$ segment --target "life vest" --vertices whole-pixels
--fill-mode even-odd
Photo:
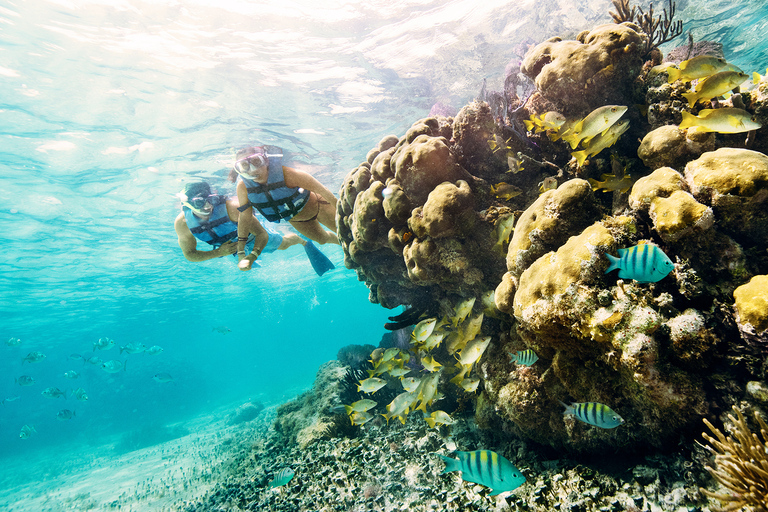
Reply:
[[[231,221],[228,214],[226,204],[226,196],[217,196],[220,200],[214,207],[207,220],[202,219],[194,214],[186,205],[183,209],[187,225],[194,236],[198,239],[212,245],[217,248],[225,242],[233,239],[237,237],[237,223]]]
[[[249,179],[239,176],[246,186],[248,193],[249,205],[240,206],[240,212],[249,206],[252,206],[262,213],[267,220],[273,222],[279,222],[283,219],[289,220],[301,211],[308,199],[310,192],[302,188],[290,188],[285,185],[282,162],[282,152],[280,148],[275,146],[264,146],[268,159],[268,178],[265,184],[259,184]]]

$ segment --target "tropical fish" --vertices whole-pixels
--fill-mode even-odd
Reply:
[[[84,361],[86,362],[96,366],[101,366],[101,365],[103,361],[102,359],[96,356],[93,356]]]
[[[217,327],[213,327],[212,330],[221,334],[226,334],[230,332],[232,330],[225,326],[219,326]]]
[[[103,337],[93,344],[93,352],[97,349],[102,350],[107,350],[112,348],[115,344],[114,340],[107,337]]]
[[[501,150],[504,152],[512,148],[508,145],[511,140],[511,137],[505,141],[500,135],[496,134],[488,140],[489,147],[494,153]]]
[[[392,347],[385,350],[381,359],[380,362],[381,363],[391,360],[399,354],[400,350],[396,347]]]
[[[41,361],[47,357],[42,353],[38,351],[32,351],[34,352],[30,352],[27,356],[22,359],[22,364],[25,362],[33,363]]]
[[[402,377],[408,374],[411,370],[410,368],[405,368],[397,367],[390,370],[389,369],[389,374],[393,377],[398,378]]]
[[[472,393],[476,391],[479,385],[480,379],[476,378],[465,378],[460,381],[458,385],[462,388],[468,393]]]
[[[58,412],[56,418],[59,420],[68,420],[72,419],[75,415],[75,412],[68,409],[63,409]]]
[[[508,150],[507,157],[507,162],[508,168],[507,173],[512,172],[510,173],[516,174],[524,170],[524,168],[522,165],[522,160],[518,157],[522,154],[517,152],[517,157],[514,152]]]
[[[294,477],[295,473],[291,468],[283,468],[275,474],[273,480],[268,483],[269,487],[272,488],[279,487],[285,485],[290,482],[293,477]]]
[[[752,77],[753,75],[753,84],[756,85],[759,83],[768,76],[768,72],[768,68],[766,68],[766,72],[767,74],[765,76],[761,76],[758,72],[753,72]]]
[[[558,187],[558,183],[555,177],[550,176],[545,178],[538,184],[539,188],[540,195],[549,190],[553,190]]]
[[[494,249],[503,254],[504,244],[508,243],[514,227],[515,219],[515,214],[510,214],[497,220],[494,230],[496,241],[494,245]]]
[[[724,59],[707,55],[700,55],[682,62],[678,66],[667,69],[669,84],[681,79],[686,81],[708,77],[722,70],[728,64]]]
[[[56,387],[49,387],[42,391],[42,396],[55,399],[56,398],[62,397],[66,398],[66,392],[61,390]]]
[[[678,128],[694,128],[699,131],[704,132],[733,133],[740,133],[758,129],[763,126],[747,111],[739,108],[725,107],[727,108],[709,109],[702,109],[697,117],[685,111],[682,112],[683,119]]]
[[[72,392],[73,396],[75,396],[76,399],[80,401],[87,401],[88,397],[84,389],[82,388],[78,388]]]
[[[20,399],[20,396],[11,396],[13,397],[8,397],[1,401],[3,402],[1,402],[4,406],[6,402],[12,402]]]
[[[31,386],[35,383],[35,379],[33,377],[25,375],[23,375],[15,379],[15,383],[21,386]]]
[[[428,424],[430,428],[435,428],[436,425],[452,425],[455,421],[447,413],[441,410],[437,410],[432,412],[430,416],[424,416],[424,421]]]
[[[349,405],[344,406],[347,414],[350,415],[354,412],[359,412],[366,411],[376,406],[378,402],[368,399],[361,399]]]
[[[496,197],[504,200],[508,200],[522,194],[522,190],[515,186],[505,182],[500,182],[495,185],[491,185],[491,193]]]
[[[4,343],[8,346],[19,346],[21,343],[21,339],[15,337],[11,337]]]
[[[514,353],[509,353],[511,357],[511,361],[524,366],[532,366],[539,358],[537,354],[533,350],[529,349],[525,349]]]
[[[426,406],[434,402],[437,398],[437,390],[440,377],[442,371],[439,371],[424,377],[421,382],[415,393],[417,395],[417,399],[421,401],[419,405],[415,410],[422,410],[426,415]]]
[[[75,379],[79,378],[80,374],[77,372],[73,370],[63,373],[64,377],[71,379]]]
[[[404,378],[400,381],[405,391],[411,392],[416,390],[420,383],[420,380],[413,377],[407,377],[409,378]]]
[[[557,131],[566,122],[566,118],[560,113],[554,111],[550,111],[540,115],[539,117],[532,115],[529,120],[522,120],[528,131],[538,133],[549,130]]]
[[[591,139],[587,142],[584,150],[573,152],[572,155],[577,161],[579,166],[582,166],[584,162],[587,158],[598,154],[605,149],[613,145],[628,128],[629,124],[629,120],[620,120],[601,133]]]
[[[421,358],[421,363],[424,368],[430,372],[434,372],[438,370],[438,368],[443,365],[438,362],[431,356],[425,356]]]
[[[622,193],[626,193],[632,186],[634,182],[630,175],[628,175],[625,171],[623,177],[618,177],[613,174],[602,174],[600,179],[604,181],[598,181],[591,178],[588,180],[592,187],[593,191],[603,190],[606,191],[619,191]]]
[[[130,354],[135,354],[145,352],[147,349],[145,345],[141,343],[129,343],[119,348],[121,355],[124,351]]]
[[[564,135],[562,139],[570,144],[572,149],[575,149],[582,140],[586,145],[592,138],[606,130],[619,120],[619,119],[627,110],[627,106],[613,105],[607,105],[596,109],[589,114],[584,118],[571,127],[568,134]]]
[[[77,354],[72,354],[67,358],[74,361],[78,361],[85,362],[85,358],[81,355]]]
[[[21,429],[19,437],[21,438],[19,439],[27,439],[31,437],[32,433],[36,433],[34,426],[26,425],[24,425]]]
[[[360,392],[361,391],[367,393],[374,393],[386,385],[386,381],[382,379],[374,377],[372,377],[361,381],[357,387],[357,391]]]
[[[454,328],[458,326],[459,323],[463,322],[472,310],[472,309],[477,298],[471,297],[462,301],[456,306],[454,310],[454,314],[452,318],[452,324]]]
[[[482,312],[477,315],[471,318],[466,322],[462,324],[462,334],[466,341],[468,341],[476,337],[479,333],[481,329],[484,318],[484,313]]]
[[[367,411],[358,411],[351,414],[350,418],[352,425],[363,425],[369,421],[374,418],[374,414]]]
[[[412,336],[417,342],[421,342],[425,341],[428,336],[432,333],[436,323],[438,319],[434,318],[429,318],[424,320],[423,320],[416,325],[413,331]]]
[[[118,360],[112,360],[102,363],[101,367],[103,370],[109,373],[117,373],[126,369],[126,365],[127,361],[126,362],[122,362]]]
[[[502,456],[492,451],[486,450],[479,450],[470,452],[455,451],[455,455],[459,458],[455,459],[438,454],[447,465],[441,474],[455,471],[462,471],[462,480],[479,484],[491,488],[491,496],[516,489],[527,480],[512,463]]]
[[[562,402],[560,403],[567,408],[563,411],[565,415],[572,415],[582,422],[605,429],[612,429],[624,423],[624,420],[608,406],[600,403],[592,402],[566,404]]]
[[[428,336],[423,345],[423,349],[428,351],[440,345],[440,344],[447,334],[444,332],[439,332],[435,331],[429,336]]]
[[[166,383],[171,382],[175,379],[169,374],[164,372],[160,372],[162,373],[155,374],[152,379],[159,383]]]
[[[642,283],[657,282],[666,276],[674,269],[674,265],[667,255],[654,244],[642,244],[627,248],[618,249],[619,256],[615,257],[606,253],[606,257],[611,261],[606,273],[619,268],[618,277],[625,279],[633,279]]]
[[[418,398],[417,394],[414,392],[404,392],[395,397],[391,403],[386,406],[387,413],[382,415],[387,419],[387,423],[392,417],[398,417],[404,425],[405,421],[405,417],[408,413],[410,408]]]
[[[491,336],[486,336],[484,337],[476,337],[472,340],[462,349],[457,358],[462,365],[473,365],[482,355],[491,341]]]
[[[739,71],[723,71],[710,76],[697,84],[692,92],[682,94],[689,101],[689,107],[693,107],[699,100],[703,99],[708,100],[722,95],[736,88],[750,77],[744,73]]]
[[[149,355],[156,355],[162,352],[163,348],[159,346],[156,345],[146,349],[145,353]]]

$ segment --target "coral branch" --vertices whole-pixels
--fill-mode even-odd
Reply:
[[[629,0],[611,0],[617,12],[615,13],[609,10],[609,13],[615,22],[615,23],[619,24],[625,22],[633,22],[635,17],[635,7],[629,8]]]
[[[731,415],[727,416],[736,426],[736,431],[732,437],[727,437],[706,419],[703,421],[715,436],[714,438],[706,433],[701,434],[712,445],[704,447],[715,456],[715,467],[706,466],[707,470],[729,493],[716,493],[703,488],[700,490],[707,496],[718,500],[727,505],[721,511],[726,512],[735,511],[747,506],[754,512],[768,512],[768,440],[768,426],[755,412],[755,418],[759,425],[762,442],[749,428],[741,412],[734,406],[738,421]]]
[[[650,4],[648,13],[644,13],[642,8],[638,7],[638,23],[642,30],[648,35],[648,39],[646,47],[646,53],[650,53],[655,48],[666,42],[670,41],[678,36],[682,33],[682,21],[673,22],[676,9],[676,5],[672,0],[668,0],[669,13],[665,7],[663,10],[663,20],[661,15],[654,19],[653,3]]]

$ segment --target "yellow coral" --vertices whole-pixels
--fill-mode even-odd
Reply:
[[[748,323],[758,332],[765,331],[768,327],[768,275],[754,276],[748,283],[737,288],[733,293],[735,301],[735,306],[739,319],[739,323]]]

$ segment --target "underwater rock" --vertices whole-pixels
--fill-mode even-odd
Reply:
[[[737,324],[742,336],[749,341],[756,342],[768,347],[768,275],[760,275],[752,278],[749,282],[738,287],[733,293],[735,305]]]
[[[716,216],[719,227],[738,242],[748,246],[756,245],[764,247],[768,246],[768,156],[762,153],[745,149],[729,148],[721,148],[715,151],[704,153],[701,157],[686,164],[685,177],[693,196],[701,203],[711,206]]]
[[[568,181],[556,189],[544,192],[521,216],[517,222],[513,236],[509,244],[507,255],[507,270],[517,277],[534,261],[547,252],[555,249],[564,243],[569,237],[577,234],[600,218],[601,212],[590,185],[586,180],[574,179]]]
[[[567,116],[576,116],[585,114],[597,107],[610,104],[631,105],[633,93],[632,86],[642,67],[647,35],[636,25],[627,22],[619,24],[605,24],[579,34],[575,40],[565,40],[555,37],[537,46],[526,54],[521,69],[524,74],[534,80],[539,93],[558,106],[557,110]]]
[[[365,365],[375,347],[369,344],[364,345],[350,344],[339,349],[336,359],[342,364],[351,368],[358,368]]]
[[[256,418],[264,409],[264,405],[259,402],[249,402],[240,406],[232,413],[228,416],[227,421],[228,425],[233,425],[250,421]]]
[[[647,211],[653,223],[653,227],[663,240],[673,242],[681,239],[707,230],[713,226],[714,220],[712,209],[698,202],[694,198],[687,190],[687,185],[682,175],[670,167],[661,167],[648,176],[641,178],[634,184],[629,197],[629,204],[631,208],[641,211]]]
[[[687,133],[674,125],[666,125],[650,131],[643,139],[638,150],[638,156],[646,166],[653,170],[663,167],[683,169],[686,163],[698,157],[706,151],[711,151],[715,149],[715,137],[714,133],[694,132]]]
[[[492,157],[493,153],[488,142],[494,135],[496,126],[488,103],[475,101],[462,108],[456,117],[453,126],[453,138],[454,144],[453,149],[461,166],[473,175],[482,178],[487,179],[507,171],[509,167],[504,163]]]

